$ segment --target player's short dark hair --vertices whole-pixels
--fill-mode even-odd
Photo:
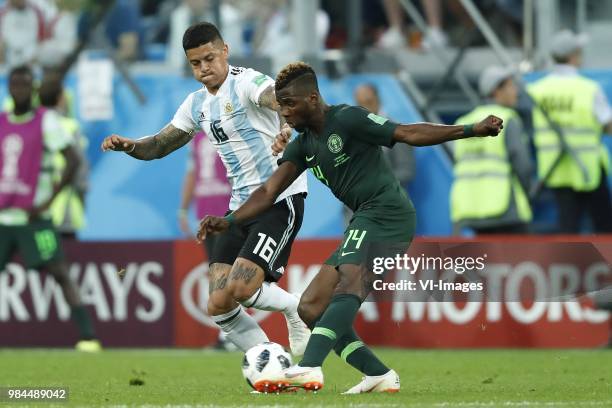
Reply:
[[[33,72],[31,68],[29,66],[25,65],[21,65],[14,68],[10,70],[8,77],[9,81],[13,76],[18,75],[28,75],[33,78]]]
[[[207,22],[201,22],[192,25],[185,31],[182,42],[184,51],[195,48],[205,44],[219,40],[224,41],[218,29],[214,24]]]
[[[286,87],[292,82],[298,79],[302,79],[306,81],[307,84],[317,90],[318,90],[318,83],[316,74],[311,66],[304,62],[298,61],[285,66],[278,74],[275,81],[275,91],[277,92]]]

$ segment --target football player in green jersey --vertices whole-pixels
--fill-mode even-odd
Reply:
[[[313,280],[302,296],[300,311],[303,319],[314,328],[303,358],[299,364],[286,370],[284,378],[274,379],[280,386],[287,385],[313,390],[323,388],[322,363],[332,349],[349,363],[367,375],[363,381],[346,392],[355,393],[378,391],[394,392],[399,390],[399,378],[396,372],[385,366],[358,338],[352,326],[361,304],[371,291],[374,277],[369,261],[375,256],[392,256],[406,251],[415,233],[415,210],[405,191],[396,179],[384,158],[380,146],[392,146],[396,143],[405,143],[415,146],[433,145],[467,137],[496,136],[503,127],[502,120],[492,115],[475,124],[450,126],[427,123],[398,124],[359,107],[344,105],[327,106],[320,94],[315,72],[309,65],[300,62],[287,65],[276,77],[276,97],[286,122],[301,134],[287,145],[278,167],[267,182],[254,192],[242,206],[226,217],[207,216],[201,222],[197,238],[204,239],[206,234],[224,231],[233,223],[244,223],[272,206],[277,196],[307,168],[354,212],[341,244],[328,259],[319,275]]]

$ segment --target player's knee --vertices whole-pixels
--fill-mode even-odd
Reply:
[[[236,302],[242,303],[247,301],[256,293],[257,289],[239,280],[231,280],[228,287],[230,295]]]
[[[236,302],[244,302],[250,299],[262,285],[264,274],[262,269],[255,263],[245,259],[238,259],[232,268],[228,281],[228,289],[231,296]]]
[[[313,302],[306,299],[301,298],[298,307],[298,314],[304,323],[309,327],[315,322],[319,315],[317,305]]]
[[[211,316],[221,315],[230,311],[234,305],[234,303],[230,297],[229,292],[221,291],[216,291],[209,295],[207,306],[208,314]]]
[[[298,313],[301,319],[305,322],[308,327],[312,328],[312,327],[324,312],[328,305],[330,300],[327,296],[327,294],[319,294],[308,291],[301,296],[298,306]]]
[[[352,294],[360,297],[364,297],[362,272],[359,266],[355,265],[342,265],[339,269],[339,280],[334,292],[334,294]]]

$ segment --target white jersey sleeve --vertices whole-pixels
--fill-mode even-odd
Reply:
[[[193,116],[193,101],[195,93],[191,93],[184,101],[180,106],[176,112],[170,124],[176,128],[184,131],[190,133],[199,129],[199,124]]]
[[[248,68],[238,76],[236,89],[242,100],[248,100],[257,106],[259,106],[259,99],[262,92],[271,86],[274,86],[274,80],[270,77],[255,70]]]

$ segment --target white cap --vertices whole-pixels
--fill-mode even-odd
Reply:
[[[558,32],[554,36],[551,43],[551,52],[554,57],[566,57],[578,50],[583,48],[588,42],[588,37],[585,33],[580,34],[576,34],[571,31],[566,29]]]
[[[485,69],[482,73],[479,79],[479,91],[481,95],[486,97],[491,95],[491,94],[500,84],[513,75],[513,71],[511,68],[496,66],[490,66]]]

